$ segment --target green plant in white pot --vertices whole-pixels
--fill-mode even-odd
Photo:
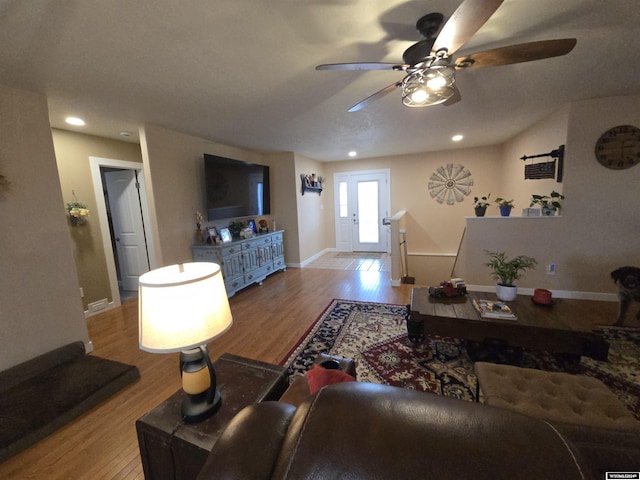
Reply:
[[[561,209],[561,200],[564,200],[564,196],[554,190],[548,195],[543,195],[533,194],[531,199],[530,206],[531,207],[535,205],[540,205],[542,211],[542,215],[547,216],[554,216],[557,210]]]
[[[491,274],[494,279],[498,280],[496,287],[496,294],[499,299],[505,301],[510,301],[515,300],[517,293],[517,286],[513,285],[516,280],[522,277],[527,269],[534,269],[538,263],[534,258],[523,255],[520,255],[509,260],[505,252],[497,252],[485,251],[489,258],[489,260],[485,265],[491,269]]]

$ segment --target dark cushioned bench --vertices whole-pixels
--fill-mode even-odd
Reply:
[[[6,370],[0,373],[0,462],[22,451],[95,406],[140,377],[137,367],[93,356],[86,355],[83,342],[74,342]]]

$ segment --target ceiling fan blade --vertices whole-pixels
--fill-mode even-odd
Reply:
[[[443,48],[447,49],[449,55],[453,54],[457,50],[478,31],[495,12],[503,2],[503,0],[464,0],[455,11],[445,24],[439,34],[434,43],[433,50],[436,51]]]
[[[326,64],[315,66],[316,70],[387,70],[404,71],[409,65],[388,63],[380,62],[358,62],[356,63],[348,63]]]
[[[479,52],[456,59],[455,64],[456,68],[477,68],[499,66],[551,58],[568,54],[575,46],[578,41],[574,38],[566,38],[568,39],[547,40],[520,44]]]
[[[386,95],[402,85],[401,81],[389,85],[368,97],[363,100],[349,109],[348,112],[350,113],[358,111],[374,101]]]
[[[461,99],[461,95],[459,90],[454,84],[453,89],[454,87],[454,92],[453,96],[452,96],[444,102],[441,104],[445,106],[450,106],[460,101]]]

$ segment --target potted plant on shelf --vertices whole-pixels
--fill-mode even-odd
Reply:
[[[537,264],[536,259],[524,255],[520,255],[508,261],[506,252],[497,252],[485,251],[489,258],[489,260],[485,265],[490,268],[492,277],[499,281],[496,286],[496,294],[499,299],[505,301],[511,301],[515,299],[517,295],[517,288],[514,284],[515,281],[523,276],[525,270],[535,268]]]
[[[506,200],[498,196],[495,200],[499,207],[501,216],[509,216],[512,208],[514,207],[513,200]]]
[[[561,207],[561,200],[564,200],[564,196],[554,190],[548,195],[543,195],[533,194],[531,200],[530,207],[536,205],[540,205],[542,212],[542,216],[554,216]]]
[[[475,215],[478,217],[484,217],[486,210],[489,205],[488,201],[490,194],[486,196],[480,197],[474,197],[474,205]]]
[[[240,238],[240,233],[242,229],[246,227],[245,223],[241,221],[233,221],[229,223],[228,228],[233,238]]]

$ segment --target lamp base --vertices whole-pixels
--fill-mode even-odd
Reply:
[[[216,387],[212,402],[207,402],[207,392],[197,395],[188,395],[183,399],[181,411],[183,420],[187,423],[196,423],[204,420],[212,416],[221,407],[221,395],[218,389]]]
[[[182,417],[185,422],[190,423],[200,422],[213,415],[219,408],[221,404],[221,394],[217,388],[215,372],[208,353],[206,344],[199,347],[181,352],[180,363],[183,390],[186,395],[182,403]]]

